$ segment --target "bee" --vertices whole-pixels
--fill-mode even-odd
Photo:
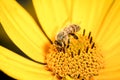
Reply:
[[[76,31],[77,33],[80,29],[80,26],[75,24],[70,24],[72,25],[69,25],[66,27],[56,35],[55,40],[55,46],[56,44],[59,48],[60,49],[67,47],[65,46],[69,47],[70,39],[69,38],[71,34],[75,39],[79,39],[78,38],[75,34]]]

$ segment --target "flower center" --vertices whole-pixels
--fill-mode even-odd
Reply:
[[[99,74],[99,70],[103,68],[104,68],[103,61],[103,57],[100,51],[93,40],[92,36],[91,35],[91,31],[87,37],[85,34],[85,30],[83,30],[83,34],[80,34],[76,33],[76,34],[78,38],[79,39],[75,39],[73,36],[69,36],[69,41],[70,39],[69,46],[65,47],[64,50],[58,50],[58,48],[56,44],[51,45],[48,53],[46,56],[46,60],[45,58],[47,64],[47,68],[53,72],[53,73],[61,78],[65,78],[66,76],[70,76],[71,78],[77,80],[75,79],[84,80],[89,80],[91,77],[96,76]]]

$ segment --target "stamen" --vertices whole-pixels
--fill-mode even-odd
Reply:
[[[92,50],[95,44],[94,42],[91,47]]]
[[[68,43],[67,48],[69,48],[69,44]]]
[[[88,52],[89,47],[87,45],[86,52],[87,54]]]
[[[78,51],[78,55],[80,55],[80,48]]]
[[[92,42],[92,36],[90,39],[90,45]]]
[[[65,48],[63,48],[63,53],[65,53]]]
[[[73,59],[74,55],[73,57],[73,52],[71,52],[71,56]]]
[[[85,28],[83,31],[83,37],[85,34]]]
[[[90,38],[91,34],[91,32],[89,32],[88,39]]]
[[[80,74],[79,73],[77,78],[80,78]]]

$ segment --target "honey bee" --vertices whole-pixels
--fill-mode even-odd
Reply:
[[[70,41],[70,39],[69,38],[71,34],[75,39],[79,39],[78,38],[75,34],[76,31],[77,33],[80,29],[80,26],[75,24],[70,24],[72,25],[69,25],[66,27],[56,35],[55,40],[55,44],[60,48],[65,48],[67,46],[68,48]]]

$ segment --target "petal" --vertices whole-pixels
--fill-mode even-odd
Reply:
[[[119,54],[115,55],[108,59],[110,60],[106,61],[106,64],[105,69],[102,70],[97,78],[99,78],[96,80],[119,80],[120,78],[120,61],[119,63],[120,56],[119,58],[120,55]]]
[[[104,14],[105,18],[104,16],[102,23],[101,21],[101,24],[96,31],[97,31],[96,34],[96,42],[97,42],[102,45],[103,45],[103,48],[108,50],[110,48],[115,45],[115,44],[120,42],[120,35],[119,37],[120,34],[120,30],[119,32],[120,28],[120,1],[118,0],[114,0],[111,4],[110,6],[109,4],[109,10],[108,11],[106,10],[107,11],[105,15]]]
[[[113,71],[101,72],[102,73],[98,76],[94,78],[97,80],[120,80],[120,69],[118,70]],[[104,71],[105,71],[105,70],[104,69]]]
[[[42,1],[42,0],[37,1],[39,0],[33,0],[34,7],[40,23],[41,23],[42,26],[44,30],[50,38],[53,38],[58,31],[59,29],[60,31],[61,25],[62,27],[65,20],[66,20],[68,16],[67,17],[66,7],[64,3],[64,1],[59,0],[55,1],[57,0],[50,1],[46,0]]]
[[[120,70],[120,53],[119,55],[120,51],[119,49],[120,49],[120,47],[116,49],[115,48],[115,52],[114,50],[108,53],[113,53],[106,57],[105,63],[107,64],[105,64],[107,69],[111,70],[114,69],[118,69],[119,68]]]
[[[0,47],[0,54],[1,52],[0,57],[0,70],[1,70],[10,76],[16,79],[27,80],[37,80],[41,79],[42,80],[47,80],[45,79],[49,80],[52,80],[53,78],[53,77],[50,72],[49,72],[45,70],[45,66],[35,63],[22,57],[11,51],[10,51],[7,49],[1,46]]]
[[[120,55],[120,49],[119,51],[120,47],[120,36],[119,38],[120,32],[119,33],[120,25],[120,19],[119,21],[120,17],[120,10],[119,12],[120,6],[120,2],[116,0],[116,1],[114,0],[114,1],[110,3],[111,4],[107,3],[106,7],[109,4],[109,7],[106,10],[106,12],[104,16],[103,17],[101,16],[103,19],[101,20],[103,20],[98,28],[97,27],[95,31],[94,29],[94,31],[96,35],[95,34],[95,39],[97,43],[103,47],[101,47],[105,52],[103,54],[105,58],[105,69],[103,69],[102,73],[101,71],[99,78],[98,76],[98,80],[119,80],[120,78],[120,61],[119,63]]]
[[[115,59],[117,58],[115,58],[113,57],[119,57],[120,56],[116,56],[114,55],[119,55],[120,51],[119,48],[120,50],[120,43],[118,43],[113,46],[108,50],[107,49],[104,55],[105,57],[106,62],[107,61],[113,59],[114,62],[114,60]],[[119,60],[115,60],[115,61],[117,61]],[[120,59],[118,58],[116,59]],[[111,60],[111,62],[112,62],[112,61]]]
[[[39,20],[48,36],[51,38],[53,38],[57,32],[59,32],[61,28],[67,24],[72,23],[78,24],[83,28],[87,28],[88,31],[94,30],[92,31],[96,30],[97,26],[99,26],[106,13],[106,11],[109,7],[112,2],[112,0],[107,1],[103,0],[98,1],[94,0],[90,1],[90,0],[81,1],[83,0],[73,0],[75,1],[71,0],[61,1],[62,0],[58,1],[59,0],[55,1],[40,1],[34,0],[33,3]],[[48,27],[49,25],[50,29],[46,27]]]
[[[111,48],[109,50],[108,49],[104,55],[105,61],[104,59],[105,63],[105,69],[102,70],[104,71],[101,71],[99,76],[98,77],[97,76],[98,80],[119,80],[120,78],[120,53],[119,55],[120,51],[119,48],[120,50],[120,45],[119,47],[120,44],[117,44]]]
[[[106,9],[107,9],[111,2],[111,0],[107,1],[103,0],[96,1],[98,0],[91,0],[93,1],[89,0],[84,0],[86,1],[78,0],[74,0],[73,6],[74,4],[72,14],[72,22],[75,23],[79,24],[83,30],[85,27],[87,34],[91,31],[93,31],[93,37],[95,33],[94,34],[94,30],[97,30],[95,29],[99,26],[99,22],[100,22],[102,18],[105,13]]]
[[[36,23],[30,15],[15,1],[13,0],[6,1],[2,0],[0,2],[1,7],[0,8],[0,19],[1,23],[3,26],[3,27],[10,38],[22,51],[32,58],[39,61],[44,62],[44,56],[46,43],[48,43],[48,42],[47,38],[43,35]]]
[[[85,24],[89,23],[88,22],[88,18],[90,10],[90,9],[94,8],[90,6],[91,1],[87,0],[88,1],[73,0],[75,1],[71,0],[65,0],[67,1],[62,0],[64,1],[59,0],[55,1],[57,0],[49,1],[44,1],[38,0],[40,1],[34,0],[33,1],[33,2],[38,18],[44,29],[47,34],[50,38],[53,38],[57,32],[59,32],[60,31],[62,27],[66,26],[68,24],[73,23],[77,24],[81,23],[82,27],[86,25]],[[50,28],[47,27],[49,26]],[[94,2],[93,3],[94,5]]]
[[[72,22],[75,23],[80,24],[81,28],[84,29],[84,28],[88,30],[86,31],[88,31],[92,30],[92,26],[96,27],[94,26],[98,20],[95,20],[99,18],[99,14],[98,14],[100,11],[101,5],[103,1],[101,0],[102,1],[91,0],[93,1],[89,0],[84,0],[86,1],[78,0],[74,0],[74,3],[71,5],[73,5],[72,18],[73,19]]]

